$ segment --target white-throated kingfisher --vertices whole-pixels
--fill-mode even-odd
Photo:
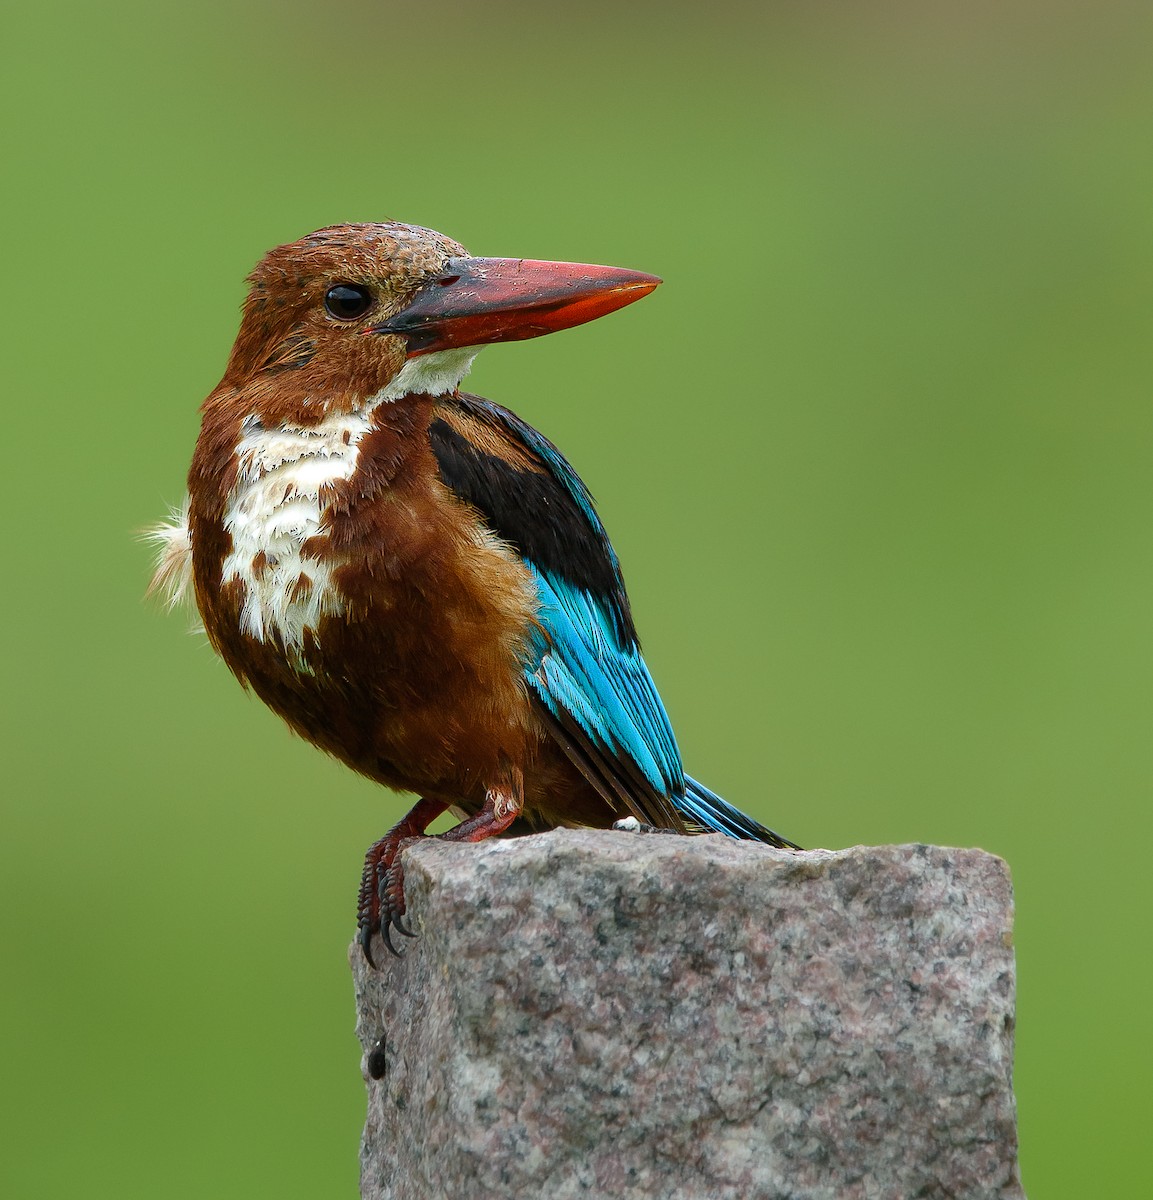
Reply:
[[[565,826],[608,827],[622,818],[681,833],[714,832],[795,848],[684,774],[669,720],[642,657],[618,561],[583,483],[556,446],[510,411],[458,389],[480,347],[574,327],[640,299],[661,282],[652,275],[603,266],[471,257],[460,245],[431,230],[399,223],[336,225],[270,251],[252,272],[240,330],[222,380],[206,400],[182,518],[156,530],[161,554],[154,584],[175,600],[191,586],[209,640],[233,673],[302,736],[376,782],[420,796],[412,811],[367,853],[359,896],[357,936],[369,956],[373,934],[408,933],[400,852],[447,809],[461,821],[441,838],[472,842],[507,832]]]

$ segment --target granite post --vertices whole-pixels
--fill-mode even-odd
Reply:
[[[1019,1199],[1012,1068],[1014,1009],[1011,884],[1005,863],[982,851],[916,845],[791,852],[724,838],[563,830],[524,838],[465,845],[429,841],[406,852],[408,909],[418,935],[397,959],[376,942],[380,972],[369,969],[355,943],[351,952],[369,1110],[360,1151],[364,1200],[469,1200],[473,1197],[737,1200]]]

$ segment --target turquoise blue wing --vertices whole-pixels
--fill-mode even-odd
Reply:
[[[541,626],[535,662],[527,672],[527,680],[573,757],[606,797],[648,823],[675,828],[684,826],[673,799],[683,794],[685,786],[679,751],[666,713],[637,644],[621,645],[606,607],[587,591],[528,563],[542,600],[538,616]]]
[[[440,401],[429,434],[443,483],[480,512],[491,529],[519,552],[538,589],[540,630],[525,677],[543,719],[566,754],[614,810],[658,827],[682,830],[716,830],[733,836],[792,846],[684,774],[669,719],[643,659],[617,559],[583,482],[557,448],[546,438],[509,411],[481,398],[458,394]]]

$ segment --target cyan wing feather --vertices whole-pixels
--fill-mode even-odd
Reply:
[[[492,529],[520,552],[538,588],[540,629],[525,679],[555,737],[575,764],[611,805],[655,826],[683,830],[715,830],[733,836],[792,846],[686,775],[670,722],[640,651],[619,564],[585,485],[562,454],[548,439],[507,410],[478,397],[459,394],[440,404],[429,437],[444,483],[481,512]]]
[[[538,661],[525,672],[530,686],[552,715],[565,724],[565,717],[575,720],[584,734],[600,752],[618,760],[628,756],[656,796],[672,799],[684,792],[684,779],[679,751],[666,713],[637,645],[621,646],[606,608],[591,594],[529,564],[541,597]],[[641,805],[646,820],[654,817],[648,805]]]

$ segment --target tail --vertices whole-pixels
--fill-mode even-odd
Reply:
[[[690,824],[698,826],[703,830],[721,832],[732,838],[759,841],[780,848],[799,850],[801,847],[763,826],[693,779],[685,775],[685,796],[674,799],[674,804]]]

